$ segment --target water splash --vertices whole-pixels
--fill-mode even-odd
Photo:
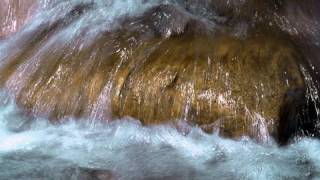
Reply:
[[[93,128],[88,128],[84,121],[78,122],[71,120],[59,125],[52,125],[43,119],[34,121],[26,130],[14,131],[8,125],[15,117],[16,107],[10,103],[1,108],[0,133],[0,149],[1,179],[30,177],[34,178],[57,177],[64,179],[78,179],[86,169],[109,170],[116,174],[119,179],[177,178],[208,179],[216,178],[223,179],[235,178],[254,179],[272,179],[295,178],[300,179],[319,178],[320,159],[318,157],[320,144],[318,140],[304,139],[286,148],[280,148],[275,144],[258,144],[246,138],[235,141],[221,138],[215,134],[205,134],[199,129],[192,126],[190,132],[184,135],[169,125],[145,127],[134,120],[124,119],[106,124],[97,125]]]
[[[98,77],[110,74],[107,81],[103,82],[95,102],[88,105],[89,117],[83,120],[73,117],[67,117],[64,123],[50,124],[48,119],[38,119],[21,115],[19,109],[12,102],[0,107],[0,179],[41,178],[51,177],[55,179],[79,179],[83,172],[89,169],[110,172],[121,179],[277,179],[301,179],[320,178],[319,140],[302,139],[285,148],[279,148],[271,138],[268,131],[268,124],[262,114],[246,110],[246,116],[253,122],[248,125],[257,136],[260,143],[245,137],[234,140],[225,139],[218,136],[217,129],[211,134],[204,133],[201,129],[181,122],[182,130],[171,125],[142,126],[139,121],[127,117],[110,122],[100,122],[101,119],[111,120],[111,89],[116,88],[113,83],[121,69],[128,61],[128,55],[132,52],[127,49],[118,49],[117,43],[111,44],[117,50],[112,55],[121,57],[114,67],[108,71],[102,70]],[[121,22],[127,18],[141,15],[147,10],[160,4],[182,5],[181,1],[147,0],[106,1],[102,0],[42,0],[37,2],[39,7],[34,13],[32,20],[18,31],[17,20],[13,15],[13,10],[9,8],[5,31],[17,31],[14,35],[0,41],[0,68],[5,69],[10,59],[24,53],[25,47],[36,39],[39,43],[35,46],[36,51],[26,55],[23,63],[19,64],[4,86],[12,92],[19,94],[27,83],[40,73],[39,66],[59,64],[47,81],[38,78],[26,98],[31,99],[34,92],[45,81],[46,86],[54,89],[57,97],[63,97],[68,84],[77,83],[67,78],[75,74],[69,72],[70,67],[74,67],[84,79],[97,69],[91,62],[97,59],[97,65],[102,63],[97,56],[99,52],[108,50],[93,46],[97,40],[116,28],[121,29]],[[229,73],[218,66],[217,80],[222,80],[228,91],[218,93],[207,89],[199,98],[208,99],[211,110],[213,100],[217,100],[217,105],[235,111],[235,104],[242,103],[242,99],[231,100],[233,85],[229,78]],[[189,6],[184,13],[191,19],[195,17],[209,24],[211,29],[228,20],[213,11],[209,12],[196,6]],[[192,112],[192,103],[195,99],[195,82],[191,82],[182,89],[186,96],[182,119],[187,120]],[[308,89],[308,97],[315,102],[319,101],[318,93],[310,76],[304,68],[302,69]],[[36,100],[35,105],[32,110],[33,115],[38,115],[42,110],[54,111],[60,102],[52,103],[44,103]],[[246,22],[240,22],[233,33],[238,37],[245,37],[249,26]],[[179,25],[176,29],[163,28],[164,40],[181,33],[182,29]],[[293,35],[298,34],[291,24],[282,24],[284,29]],[[77,65],[72,66],[67,59],[78,54]],[[92,50],[88,57],[79,53],[87,48]],[[139,39],[131,38],[126,43],[134,41],[133,45],[141,45]],[[214,60],[208,56],[206,64],[209,68]],[[256,92],[256,98],[259,102],[265,98]],[[80,102],[79,97],[75,96],[75,101],[69,103],[74,105]],[[142,57],[135,60],[141,64],[146,60]],[[154,53],[152,49],[144,51],[144,55]],[[52,60],[46,56],[49,54],[59,58]],[[315,107],[318,118],[320,109],[314,102]],[[176,79],[177,73],[172,73],[172,82]],[[78,88],[71,92],[76,94],[82,91]],[[163,41],[159,41],[155,46],[160,46]],[[161,74],[154,79],[161,80]],[[40,98],[47,97],[44,92]],[[61,83],[64,89],[58,89]],[[193,74],[198,72],[193,68]],[[219,120],[214,126],[219,126]],[[9,20],[12,24],[7,26]]]

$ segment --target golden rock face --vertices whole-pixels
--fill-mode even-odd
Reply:
[[[113,98],[112,103],[113,114],[121,117],[128,115],[140,119],[144,124],[161,123],[178,119],[185,119],[195,124],[205,127],[209,125],[214,126],[218,125],[224,135],[233,136],[255,133],[253,125],[257,118],[263,118],[269,122],[278,119],[279,110],[283,97],[287,90],[303,86],[303,81],[296,63],[298,57],[293,50],[275,39],[255,38],[243,40],[227,37],[220,37],[212,39],[200,38],[177,37],[165,40],[158,44],[156,49],[147,54],[138,54],[144,58],[134,64],[129,63],[118,70],[119,75],[115,76],[115,85],[111,92]],[[135,51],[139,51],[139,46]]]
[[[233,137],[247,135],[256,137],[260,135],[258,131],[263,126],[273,132],[276,128],[279,117],[279,110],[287,90],[303,87],[304,83],[298,65],[300,59],[299,55],[289,42],[267,34],[249,36],[245,38],[240,38],[223,33],[206,31],[205,24],[188,17],[183,19],[183,29],[175,34],[155,33],[152,25],[142,20],[136,21],[145,26],[136,30],[132,22],[124,22],[123,26],[115,31],[107,32],[85,45],[80,42],[74,41],[62,44],[52,43],[48,49],[46,42],[61,28],[59,23],[50,24],[34,33],[34,38],[26,42],[27,46],[17,53],[6,58],[0,68],[0,85],[14,95],[18,104],[25,109],[37,116],[47,117],[53,121],[59,121],[65,118],[72,117],[88,119],[109,120],[126,116],[130,116],[140,120],[144,124],[156,124],[172,122],[183,120],[207,130],[219,128],[222,135]],[[191,25],[204,25],[199,29],[192,29]]]
[[[70,116],[83,117],[88,117],[94,113],[100,113],[100,118],[104,119],[131,116],[140,120],[145,124],[157,124],[180,119],[184,119],[198,125],[218,125],[214,122],[219,122],[224,134],[230,136],[236,136],[251,133],[252,126],[258,115],[270,122],[277,120],[282,99],[287,90],[303,86],[303,81],[296,62],[298,57],[294,50],[283,43],[271,38],[262,38],[258,37],[242,40],[230,37],[206,38],[193,38],[182,36],[165,39],[155,38],[135,44],[123,42],[117,38],[113,39],[106,38],[79,52],[68,53],[68,49],[46,54],[41,57],[36,69],[26,72],[20,84],[12,85],[21,72],[18,68],[30,63],[23,60],[30,59],[27,55],[11,60],[7,67],[0,70],[3,84],[16,92],[17,101],[23,106],[37,114],[46,116],[56,120]],[[96,112],[97,107],[103,112]],[[113,113],[107,112],[110,107]]]

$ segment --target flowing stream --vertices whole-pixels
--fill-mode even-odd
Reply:
[[[177,0],[32,0],[20,1],[0,0],[0,14],[7,18],[0,17],[0,68],[5,67],[10,64],[9,60],[19,55],[25,58],[25,62],[16,67],[14,72],[8,71],[9,77],[2,87],[0,111],[0,179],[105,179],[246,179],[250,180],[263,179],[267,180],[272,179],[320,179],[320,140],[311,138],[297,138],[294,143],[287,146],[279,146],[270,136],[265,127],[260,128],[263,138],[263,142],[244,136],[233,139],[224,138],[218,135],[218,130],[211,133],[207,133],[197,126],[193,126],[185,122],[183,116],[179,122],[179,129],[169,123],[154,125],[143,126],[140,121],[130,117],[109,121],[110,112],[108,96],[110,85],[107,81],[96,100],[88,109],[88,116],[80,117],[65,117],[63,122],[53,123],[44,116],[37,116],[39,109],[49,109],[56,106],[48,103],[36,104],[31,111],[35,116],[27,114],[15,101],[15,95],[24,91],[24,85],[31,81],[33,76],[40,66],[46,62],[46,54],[50,53],[61,57],[60,51],[67,48],[62,57],[71,56],[75,53],[91,46],[105,33],[121,27],[121,23],[126,22],[126,18],[137,17],[148,10],[161,4],[173,5],[182,9],[186,8],[193,18],[198,18],[209,27],[214,29],[220,26],[219,23],[227,20],[222,16],[205,5],[201,6],[188,6],[189,1]],[[250,25],[243,22],[235,25],[231,34],[237,37],[244,38]],[[169,28],[160,28],[159,32],[164,39],[181,31],[180,26]],[[289,20],[277,19],[283,30],[293,34]],[[43,36],[30,52],[24,52],[25,48],[36,36]],[[124,60],[109,72],[116,74],[125,62],[126,53],[131,53],[124,50],[121,54]],[[99,49],[92,48],[93,53],[87,59],[99,57]],[[57,71],[52,78],[63,79],[63,72]],[[82,67],[94,69],[89,63],[81,62]],[[309,36],[319,32],[314,29],[308,28]],[[314,46],[319,47],[319,39],[314,39]],[[95,71],[83,70],[85,75]],[[102,116],[107,117],[107,121],[100,121]],[[35,88],[42,80],[34,82]],[[317,98],[317,94],[311,94],[312,98]],[[311,76],[307,83],[312,84]],[[188,99],[185,108],[188,112]],[[243,1],[237,1],[239,7]],[[61,19],[66,19],[60,24]],[[192,1],[200,3],[203,1]]]
[[[190,127],[191,131],[186,135],[168,125],[144,127],[136,120],[126,118],[106,124],[97,124],[91,128],[85,123],[72,120],[60,125],[52,125],[41,118],[28,124],[29,120],[21,118],[12,103],[1,106],[0,141],[0,179],[86,179],[85,177],[99,176],[106,173],[120,179],[318,179],[320,175],[320,141],[313,139],[300,139],[295,143],[283,148],[272,142],[264,144],[258,143],[245,137],[238,140],[224,139],[215,134],[206,134],[198,128]]]

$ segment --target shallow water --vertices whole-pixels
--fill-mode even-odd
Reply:
[[[222,138],[215,134],[206,134],[196,127],[190,127],[190,133],[183,133],[168,125],[144,127],[135,120],[127,118],[107,124],[97,123],[89,125],[83,121],[70,120],[63,124],[55,125],[48,123],[43,118],[31,121],[20,116],[13,103],[7,103],[1,107],[0,116],[0,179],[81,179],[85,173],[97,170],[101,173],[111,173],[115,177],[121,179],[250,179],[320,179],[320,141],[311,139],[301,139],[289,146],[281,148],[271,141],[265,144],[257,143],[245,137],[238,140],[231,140]]]

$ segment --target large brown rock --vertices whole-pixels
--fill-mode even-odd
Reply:
[[[251,30],[251,35],[244,38],[239,38],[220,30],[223,25],[214,25],[205,21],[198,20],[193,16],[171,6],[161,6],[151,10],[147,15],[124,20],[118,29],[106,32],[87,47],[77,43],[69,44],[51,44],[49,49],[42,48],[39,54],[39,47],[45,47],[45,42],[59,30],[59,22],[52,24],[37,34],[36,38],[31,41],[29,46],[14,56],[9,56],[0,68],[0,84],[14,94],[17,101],[20,106],[38,116],[44,116],[56,121],[69,117],[86,118],[93,118],[101,120],[107,120],[129,116],[139,119],[144,124],[155,124],[173,122],[181,119],[209,131],[214,128],[219,128],[222,135],[233,137],[244,135],[262,138],[266,130],[275,131],[278,124],[280,107],[287,91],[305,86],[299,68],[300,55],[287,39],[258,30]],[[176,13],[178,19],[165,19],[162,12],[170,13]]]
[[[185,119],[200,126],[213,125],[219,126],[223,135],[236,136],[245,134],[256,135],[259,127],[253,127],[259,118],[263,118],[271,130],[277,122],[281,102],[287,90],[303,86],[303,81],[296,63],[298,57],[292,49],[284,44],[270,37],[267,39],[259,37],[243,40],[227,37],[221,37],[212,39],[180,37],[165,40],[149,55],[143,56],[140,61],[134,65],[123,65],[115,76],[115,85],[112,91],[112,108],[115,115],[123,116],[128,115],[139,119],[146,124],[159,123],[179,119]]]

